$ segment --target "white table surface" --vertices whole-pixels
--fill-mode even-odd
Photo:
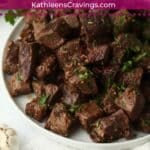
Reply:
[[[67,150],[69,149],[61,145],[56,144],[55,142],[50,140],[43,136],[37,133],[35,129],[23,119],[20,113],[18,113],[16,109],[14,109],[13,105],[10,103],[9,102],[3,93],[3,88],[0,82],[0,124],[6,124],[13,128],[17,131],[19,138],[20,146],[20,150]],[[3,17],[0,17],[0,43],[2,43],[6,41],[6,40],[13,28],[14,27],[5,22]],[[142,146],[135,149],[137,150],[150,150],[150,142]],[[0,45],[0,51],[2,51],[3,50]]]

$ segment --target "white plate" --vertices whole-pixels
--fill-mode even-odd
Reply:
[[[100,148],[111,149],[111,150],[124,149],[135,147],[135,146],[143,144],[150,140],[150,135],[148,135],[141,133],[137,133],[137,137],[135,139],[129,140],[122,139],[114,142],[115,143],[93,143],[87,133],[81,129],[79,129],[76,131],[68,138],[63,137],[47,130],[43,128],[43,124],[39,123],[25,115],[25,111],[24,113],[26,103],[30,101],[33,96],[32,94],[31,94],[27,96],[21,96],[12,100],[12,98],[8,92],[6,82],[6,76],[4,76],[2,69],[4,55],[5,55],[4,51],[3,50],[0,54],[0,63],[1,68],[0,73],[0,79],[4,88],[4,91],[11,103],[13,103],[14,107],[14,109],[17,109],[19,114],[20,112],[24,118],[25,119],[35,128],[37,129],[37,131],[51,139],[55,140],[57,142],[70,147],[78,148],[84,150],[84,149],[88,149],[99,150]],[[1,43],[3,44],[3,48],[5,48],[8,41],[9,40],[14,40],[18,38],[20,32],[24,25],[24,23],[22,19],[21,18],[15,26],[14,26],[13,30],[8,39],[5,43]]]

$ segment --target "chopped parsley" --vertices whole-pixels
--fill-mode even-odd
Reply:
[[[81,105],[77,104],[79,105],[75,104],[73,105],[69,108],[69,112],[73,114],[77,111],[79,110],[80,106]]]
[[[78,77],[82,80],[86,80],[90,78],[93,74],[91,71],[86,68],[81,69],[83,68],[79,69],[76,70],[76,71],[78,75]]]
[[[44,94],[39,98],[39,104],[41,105],[45,105],[47,100],[49,96],[48,96]]]
[[[133,61],[131,60],[127,60],[129,61],[124,62],[122,67],[122,71],[125,72],[131,70],[133,67]]]
[[[22,79],[20,73],[18,73],[16,74],[16,78],[18,81],[22,81]]]

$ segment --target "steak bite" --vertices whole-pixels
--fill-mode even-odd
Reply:
[[[136,38],[136,36],[132,34],[119,34],[116,38],[114,42],[112,44],[112,64],[118,64],[120,65],[125,58],[125,56],[130,54],[131,52],[133,53],[137,53],[142,50],[142,44],[140,40]]]
[[[37,97],[41,97],[42,95],[46,95],[48,100],[47,99],[47,103],[49,106],[52,102],[53,103],[60,98],[61,94],[60,88],[56,85],[54,84],[44,84],[43,82],[39,82],[33,81],[35,82],[32,82],[33,89],[35,94],[36,94]]]
[[[62,94],[60,90],[60,87],[56,86],[58,85],[52,84],[48,84],[44,86],[45,93],[48,97],[49,95],[48,100],[48,106],[57,101],[58,101]]]
[[[82,63],[81,58],[82,54],[85,54],[86,53],[86,49],[83,47],[81,42],[80,39],[75,39],[73,40],[72,40],[67,43],[61,47],[60,48],[57,52],[57,57],[60,67],[64,70],[66,70],[70,65],[73,68],[77,66],[79,62],[80,64]]]
[[[21,33],[20,36],[22,40],[28,42],[28,43],[33,42],[35,41],[34,37],[33,26],[30,24],[26,24]]]
[[[133,20],[133,17],[131,13],[126,10],[121,10],[117,11],[111,14],[111,19],[113,23],[114,27],[114,34],[116,35],[123,32],[128,32],[130,28],[131,24]]]
[[[62,99],[61,97],[62,102],[68,105],[74,105],[81,102],[81,100],[82,102],[84,98],[82,97],[80,93],[75,87],[67,85],[68,84],[64,84],[62,90]]]
[[[42,80],[43,79],[50,75],[51,75],[55,72],[56,68],[56,59],[54,55],[49,55],[51,56],[47,56],[43,58],[40,62],[40,63],[35,69],[35,74],[37,78]]]
[[[8,88],[11,95],[12,96],[17,96],[31,93],[32,91],[31,87],[30,82],[24,82],[21,77],[19,73],[18,72],[14,74],[8,79]]]
[[[46,124],[45,128],[59,134],[63,136],[68,136],[68,135],[70,131],[71,125],[72,127],[73,120],[71,116],[68,112],[64,104],[60,103],[57,103],[54,107],[46,123]]]
[[[19,46],[14,42],[12,41],[8,43],[6,51],[6,55],[4,61],[4,67],[3,69],[5,73],[12,74],[17,72],[18,70],[18,60],[19,50]]]
[[[86,95],[93,95],[97,94],[98,90],[98,89],[95,78],[93,76],[92,72],[88,69],[85,67],[81,66],[77,68],[76,69],[69,78],[66,75],[66,79],[69,85],[76,87],[81,93],[81,94]]]
[[[79,23],[76,16],[66,16],[64,17],[60,17],[52,21],[39,33],[37,38],[39,42],[43,44],[51,49],[55,49],[59,47],[65,42],[68,37],[69,39],[69,36],[76,33],[76,32],[79,28]]]
[[[115,99],[116,99],[118,95],[118,91],[116,87],[115,86],[111,86],[107,91],[107,93],[105,95],[102,103],[104,112],[107,114],[111,114],[115,112],[119,109],[117,105],[115,103]]]
[[[116,105],[125,111],[128,115],[131,120],[132,121],[133,121],[137,120],[143,109],[144,108],[145,100],[140,90],[136,88],[132,87],[128,87],[115,101]]]
[[[139,68],[136,68],[129,72],[122,73],[122,75],[121,75],[119,80],[121,81],[119,82],[126,84],[124,85],[133,86],[140,86],[144,71],[143,70],[141,67],[137,67]]]
[[[85,36],[86,41],[88,45],[92,44],[94,42],[103,44],[102,43],[104,42],[102,42],[104,38],[105,37],[111,35],[112,31],[111,29],[112,26],[109,16],[102,16],[97,13],[98,14],[88,15],[87,14],[86,18],[84,14],[79,15],[80,20],[81,24],[81,32],[82,36]]]
[[[90,49],[89,47],[89,52],[88,57],[87,60],[88,58],[88,63],[102,63],[102,64],[107,62],[109,57],[110,48],[109,45],[98,45],[100,46],[95,46]]]
[[[66,40],[60,36],[57,32],[55,32],[51,29],[44,28],[38,35],[37,37],[39,42],[40,43],[48,47],[53,50],[58,48],[62,45],[63,45]]]
[[[123,111],[124,110],[118,110],[118,111],[107,117],[102,118],[98,119],[95,123],[92,124],[92,127],[90,133],[92,139],[96,142],[110,142],[119,138],[123,137],[127,137],[127,138],[131,136],[131,133],[129,124],[129,120],[127,116]]]
[[[47,107],[48,108],[46,104],[44,104],[40,103],[40,98],[36,98],[34,99],[30,102],[26,104],[26,106],[25,111],[27,115],[33,118],[38,121],[42,121],[46,116],[48,112],[47,109],[48,111]]]
[[[31,78],[33,71],[34,70],[37,59],[37,58],[39,47],[40,46],[36,43],[32,43],[28,44],[28,43],[23,42],[20,44],[19,59],[19,72],[22,79],[22,80],[26,82],[27,81]]]
[[[94,121],[100,117],[104,116],[103,115],[103,112],[101,108],[95,103],[97,102],[88,102],[90,103],[85,103],[81,105],[79,109],[76,113],[76,117],[78,118],[80,122],[84,129],[85,128],[87,130],[89,130],[90,126],[90,124],[94,122]]]

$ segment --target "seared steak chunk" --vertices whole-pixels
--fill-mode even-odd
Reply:
[[[35,82],[32,82],[33,89],[35,94],[36,94],[37,97],[41,97],[42,95],[46,95],[48,97],[47,104],[49,105],[59,99],[61,95],[61,93],[60,89],[57,85],[53,84],[44,84],[43,82],[39,82],[33,81]]]
[[[94,121],[100,117],[104,116],[103,115],[103,112],[101,108],[94,102],[90,102],[88,103],[82,104],[79,109],[76,113],[76,117],[78,118],[80,122],[84,129],[85,128],[87,130],[89,130],[90,124],[94,122]]]
[[[28,81],[31,77],[32,74],[37,60],[37,56],[39,48],[39,45],[37,43],[33,43],[29,44],[24,42],[20,44],[19,59],[19,72],[23,81]]]
[[[30,82],[27,82],[23,81],[19,73],[18,72],[14,74],[8,79],[8,85],[9,91],[12,96],[17,96],[25,94],[28,94],[32,92],[32,91],[31,87]]]
[[[21,33],[21,35],[20,35],[22,40],[28,42],[29,43],[30,42],[34,42],[35,41],[34,36],[33,28],[31,24],[26,24]]]
[[[115,86],[111,86],[108,90],[104,98],[102,103],[103,105],[103,109],[106,114],[111,114],[115,112],[119,109],[117,105],[115,104],[115,100],[118,95],[118,92]]]
[[[38,77],[36,78],[43,79],[48,76],[52,74],[54,71],[55,73],[56,65],[56,59],[54,55],[50,55],[50,56],[45,57],[41,60],[40,64],[36,67],[35,71],[35,75]]]
[[[68,136],[73,120],[71,116],[68,112],[64,104],[60,103],[57,103],[54,107],[46,123],[46,124],[45,128],[49,130],[52,130],[54,132],[64,136]]]
[[[33,118],[38,121],[43,121],[43,120],[46,116],[48,111],[47,110],[47,105],[45,104],[40,104],[39,99],[40,101],[40,98],[36,98],[34,99],[30,102],[26,104],[26,108],[25,111],[27,115]]]
[[[4,72],[10,74],[16,73],[18,70],[18,61],[19,47],[15,42],[11,41],[12,42],[9,42],[6,50],[6,54],[4,62]]]
[[[130,87],[128,87],[115,101],[115,102],[118,106],[119,107],[123,109],[128,115],[131,120],[134,121],[138,118],[144,107],[145,101],[145,100],[141,92],[138,88]]]
[[[115,140],[122,137],[127,137],[131,135],[129,123],[129,120],[127,116],[122,110],[119,110],[110,116],[98,119],[95,123],[92,124],[92,128],[90,134],[92,138],[95,142],[112,142],[110,141]]]
[[[88,59],[88,63],[106,63],[108,59],[110,49],[109,45],[99,45],[101,46],[96,46],[90,49],[89,50]]]
[[[120,78],[120,82],[126,84],[124,85],[135,86],[140,86],[143,74],[143,69],[141,68],[136,68],[132,70],[133,71],[123,73],[121,77]]]
[[[60,48],[57,52],[57,57],[60,67],[64,70],[65,70],[70,66],[72,66],[72,68],[76,67],[78,64],[79,62],[81,65],[82,61],[81,58],[82,54],[86,53],[86,49],[83,47],[81,42],[80,39],[76,39],[72,40],[67,43]]]
[[[73,72],[73,74],[67,79],[66,77],[68,84],[69,84],[77,88],[82,94],[87,95],[93,95],[97,94],[98,90],[98,89],[95,78],[92,76],[92,72],[85,67],[81,66],[82,67],[76,68],[75,72]]]

